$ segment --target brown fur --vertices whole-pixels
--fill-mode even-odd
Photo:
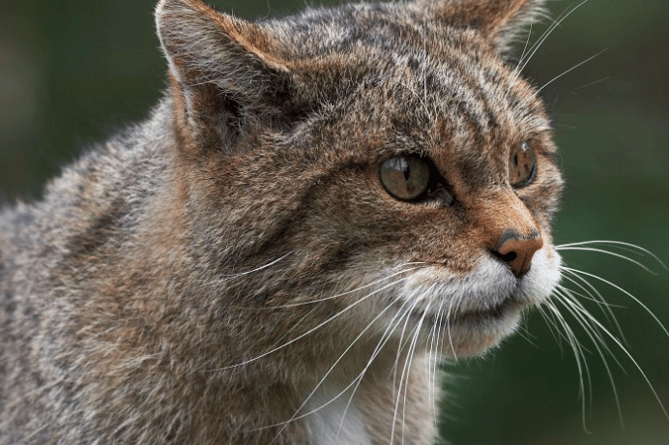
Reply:
[[[503,59],[513,37],[541,11],[541,0],[464,0],[350,5],[332,9],[311,9],[288,19],[249,23],[218,12],[198,0],[161,0],[156,13],[158,33],[170,66],[170,88],[149,119],[94,148],[48,185],[44,201],[2,210],[0,217],[0,335],[0,444],[330,444],[337,440],[316,432],[340,421],[306,415],[312,399],[352,400],[340,434],[358,438],[360,444],[428,444],[435,438],[436,356],[478,355],[515,330],[520,311],[548,297],[560,261],[551,244],[550,224],[562,186],[548,119],[534,89]],[[442,191],[416,203],[391,197],[379,179],[379,165],[391,157],[407,155],[428,157],[441,178]],[[536,179],[522,188],[509,185],[509,150],[529,140],[537,159]],[[523,277],[507,254],[526,249],[538,252]],[[512,249],[500,250],[503,234],[516,233]],[[357,379],[356,392],[331,399]]]

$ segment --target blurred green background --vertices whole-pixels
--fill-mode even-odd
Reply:
[[[667,138],[669,123],[669,4],[664,0],[592,0],[576,11],[548,38],[525,70],[538,86],[605,48],[601,55],[551,84],[544,92],[555,126],[568,186],[554,229],[557,243],[604,239],[625,241],[644,246],[669,263],[669,145]],[[115,128],[145,117],[165,86],[165,67],[154,32],[151,0],[69,1],[24,0],[0,4],[0,195],[4,201],[38,199],[44,182],[90,143],[105,139]],[[615,397],[606,370],[587,336],[572,318],[569,322],[590,353],[586,353],[591,375],[591,394],[588,386],[585,419],[589,433],[583,427],[577,367],[568,345],[558,343],[536,311],[527,318],[524,329],[489,356],[449,366],[448,400],[444,403],[442,431],[453,445],[536,444],[592,444],[669,445],[669,422],[639,371],[620,348],[608,342],[621,367],[609,356],[625,427],[618,418]],[[669,406],[669,339],[647,313],[624,294],[591,279],[612,305],[627,338],[626,346],[647,375],[665,406]],[[649,257],[636,257],[659,273],[655,276],[619,259],[593,253],[564,252],[568,265],[608,278],[641,299],[665,324],[669,324],[669,273]],[[245,19],[295,11],[303,7],[300,0],[231,0],[221,6]],[[549,2],[553,17],[574,4],[564,1]],[[587,304],[593,313],[605,319],[595,305]],[[535,26],[532,41],[546,28]]]

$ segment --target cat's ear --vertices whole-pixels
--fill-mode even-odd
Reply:
[[[169,64],[174,92],[178,131],[189,134],[184,135],[192,145],[231,151],[241,144],[251,143],[250,138],[258,133],[258,127],[286,125],[285,121],[295,114],[290,112],[293,76],[287,65],[277,57],[275,43],[267,31],[258,25],[241,20],[215,10],[198,0],[161,0],[156,9],[156,21],[159,38]]]
[[[417,5],[433,19],[445,21],[451,26],[477,29],[487,38],[500,54],[506,54],[513,43],[526,28],[537,22],[547,14],[544,8],[545,0],[418,0]]]

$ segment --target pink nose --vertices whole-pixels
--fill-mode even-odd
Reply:
[[[539,234],[535,234],[529,237],[522,237],[516,231],[506,230],[501,236],[497,248],[492,251],[493,255],[509,265],[514,274],[519,278],[529,270],[534,253],[543,246],[543,240]]]

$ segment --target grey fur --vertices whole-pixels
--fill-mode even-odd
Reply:
[[[555,278],[559,257],[551,246],[550,223],[562,187],[548,120],[533,90],[502,58],[513,34],[541,11],[542,1],[483,0],[347,5],[332,9],[310,9],[300,15],[252,24],[215,11],[196,0],[162,0],[157,9],[158,32],[169,64],[171,87],[147,120],[92,148],[47,186],[44,201],[2,209],[0,222],[0,444],[319,444],[323,424],[300,417],[310,393],[326,375],[329,389],[313,398],[328,397],[364,373],[350,406],[356,421],[341,424],[362,443],[429,444],[436,434],[432,402],[438,398],[438,385],[424,371],[434,369],[428,335],[419,330],[437,304],[449,311],[435,314],[431,323],[455,323],[437,349],[444,355],[480,353],[514,330],[520,310],[548,296],[530,294],[527,288],[548,294]],[[429,156],[449,184],[458,205],[438,197],[421,204],[401,202],[387,195],[378,179],[378,164],[389,157],[404,154]],[[521,234],[540,233],[544,241],[540,262],[519,286],[509,267],[490,254],[508,226]],[[541,163],[536,182],[521,190],[508,186],[508,148],[531,139]],[[492,282],[503,275],[508,290],[467,290],[468,275]],[[392,330],[392,318],[380,317],[395,306],[417,310]],[[421,320],[410,348],[402,340],[411,317]],[[458,299],[472,298],[467,305],[449,303],[448,288]],[[480,313],[493,310],[495,320],[478,323]],[[415,262],[423,263],[422,272],[412,275]],[[402,397],[402,417],[396,414]]]

